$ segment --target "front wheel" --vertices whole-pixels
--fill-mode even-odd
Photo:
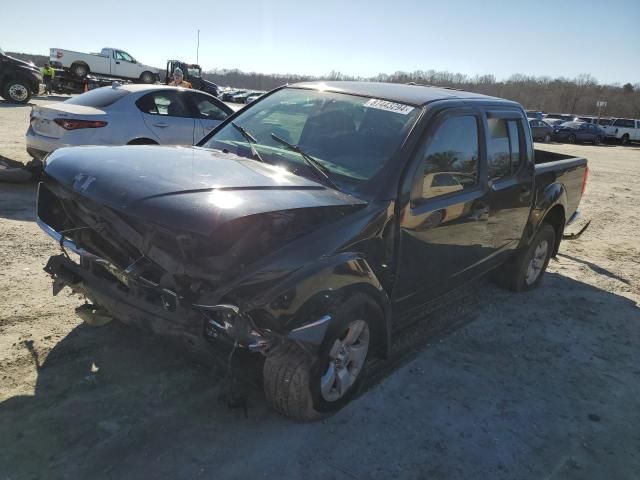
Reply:
[[[576,136],[572,134],[573,135],[569,135],[567,139],[569,144],[575,144],[576,142]]]
[[[626,134],[621,137],[621,144],[623,145],[627,145],[630,143],[630,139],[628,134]]]
[[[362,382],[365,364],[373,347],[373,317],[381,314],[378,306],[368,296],[357,294],[340,304],[333,314],[332,324],[322,345],[316,355],[303,351],[298,345],[288,342],[275,349],[266,359],[263,372],[265,396],[269,404],[278,412],[297,421],[313,421],[329,415],[337,411],[347,404],[357,393]]]
[[[30,100],[31,96],[31,91],[28,84],[21,80],[10,80],[5,82],[4,86],[2,90],[2,96],[7,100],[13,103],[21,104],[25,104]]]
[[[596,145],[600,145],[602,142],[602,138],[600,136],[596,136],[594,140],[594,144]]]

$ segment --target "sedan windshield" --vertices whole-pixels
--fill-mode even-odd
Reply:
[[[305,89],[288,88],[278,91],[248,108],[235,118],[234,122],[257,141],[251,143],[238,127],[228,124],[203,142],[200,146],[227,151],[249,158],[255,158],[251,151],[251,145],[258,151],[265,162],[280,165],[290,170],[315,177],[309,164],[299,152],[303,151],[325,171],[332,182],[346,189],[356,187],[370,179],[387,164],[400,146],[418,116],[419,109],[411,106],[398,103],[344,94]],[[298,147],[298,151],[291,149],[291,145]]]

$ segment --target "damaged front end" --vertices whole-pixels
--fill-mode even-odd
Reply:
[[[300,237],[312,229],[344,216],[353,206],[337,206],[261,212],[250,216],[240,216],[211,227],[212,235],[180,229],[171,229],[149,219],[129,214],[132,208],[115,209],[68,188],[46,174],[38,190],[38,224],[63,250],[62,254],[50,258],[44,270],[53,278],[55,295],[66,285],[123,322],[136,325],[163,336],[178,337],[192,350],[209,350],[212,343],[220,342],[258,352],[265,352],[285,338],[313,344],[321,343],[330,316],[311,313],[303,327],[286,325],[254,304],[253,294],[263,291],[295,270],[295,266],[273,273],[262,271],[257,267],[290,241]],[[206,212],[205,219],[217,213]],[[75,261],[70,252],[78,256]]]

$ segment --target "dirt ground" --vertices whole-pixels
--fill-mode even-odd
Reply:
[[[102,328],[88,328],[73,313],[80,300],[64,291],[55,298],[42,267],[57,247],[34,223],[35,185],[0,184],[0,480],[43,478],[164,478],[449,479],[633,479],[640,476],[640,147],[551,145],[550,149],[589,158],[591,175],[581,212],[594,223],[580,240],[564,243],[541,288],[525,295],[506,292],[483,280],[467,288],[460,298],[428,316],[425,322],[400,335],[391,361],[372,365],[374,380],[357,400],[333,417],[316,424],[295,424],[269,411],[258,389],[249,392],[248,419],[241,410],[229,410],[221,400],[224,372],[199,365],[178,350],[114,322]],[[0,103],[0,155],[25,162],[24,136],[30,108]]]

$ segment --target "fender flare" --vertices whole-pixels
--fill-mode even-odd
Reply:
[[[542,224],[552,211],[558,207],[562,209],[563,219],[558,226],[559,230],[554,251],[556,254],[564,230],[565,220],[564,216],[566,215],[568,201],[566,189],[562,183],[556,182],[547,185],[537,198],[529,217],[521,243],[521,247],[528,246]]]
[[[374,326],[376,338],[375,350],[378,356],[386,357],[391,343],[391,301],[376,275],[363,255],[353,252],[344,252],[325,257],[292,272],[276,284],[261,292],[242,307],[244,311],[259,318],[269,317],[273,326],[278,325],[281,334],[290,338],[317,345],[321,343],[331,321],[329,313],[334,305],[342,299],[356,292],[364,293],[378,305],[382,314],[381,323]]]

